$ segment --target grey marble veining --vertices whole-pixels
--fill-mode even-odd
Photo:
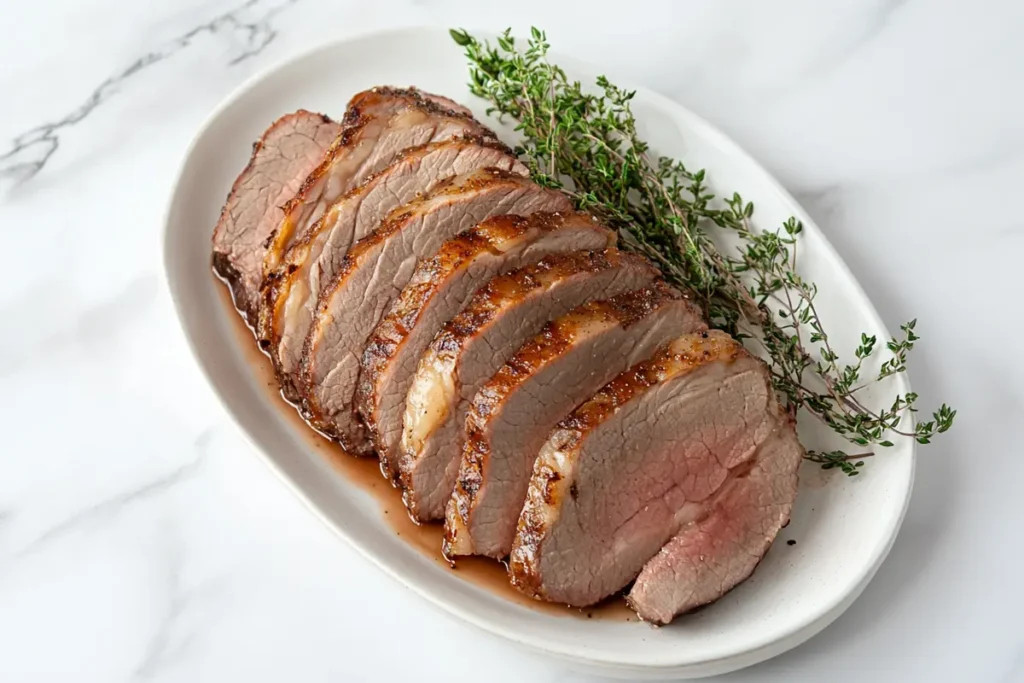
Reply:
[[[117,73],[101,81],[81,104],[58,120],[44,123],[14,137],[9,150],[0,155],[0,178],[11,178],[17,183],[30,179],[43,170],[49,160],[59,150],[61,134],[67,129],[80,125],[98,108],[129,85],[133,79],[144,77],[145,70],[152,65],[171,58],[189,47],[201,36],[210,35],[241,42],[241,48],[227,61],[227,65],[234,65],[258,55],[278,36],[272,24],[276,16],[299,0],[249,0],[237,7],[191,29],[170,41],[139,57]]]

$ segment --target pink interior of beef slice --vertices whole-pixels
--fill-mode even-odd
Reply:
[[[406,401],[398,467],[406,505],[415,519],[422,521],[442,518],[457,477],[463,444],[465,420],[470,401],[482,385],[529,339],[541,330],[545,323],[588,301],[604,299],[647,286],[657,277],[657,271],[646,259],[614,249],[600,251],[572,252],[552,255],[535,264],[495,278],[477,292],[468,306],[439,332],[419,362]]]
[[[446,240],[492,216],[506,214],[529,214],[540,211],[567,211],[572,207],[563,194],[537,185],[520,175],[494,169],[484,169],[450,179],[421,199],[395,210],[376,231],[354,246],[334,281],[321,294],[314,321],[305,342],[300,373],[303,399],[311,421],[322,430],[336,437],[350,453],[369,453],[372,446],[354,410],[354,396],[359,373],[359,363],[370,335],[390,305],[409,281],[419,260],[433,255]]]
[[[547,324],[540,334],[525,344],[480,390],[472,400],[466,424],[465,442],[457,483],[446,512],[445,555],[481,554],[501,559],[510,553],[536,455],[557,423],[587,398],[622,371],[642,361],[680,335],[706,328],[700,307],[662,281],[652,286],[602,301],[588,303]]]
[[[318,220],[332,203],[393,161],[404,149],[428,143],[468,135],[494,138],[493,132],[469,116],[438,105],[414,90],[379,87],[357,95],[351,100],[340,131],[318,165],[308,175],[295,195],[284,207],[284,215],[268,246],[264,262],[264,272],[269,275],[279,266],[289,246]]]
[[[491,166],[524,175],[528,172],[508,148],[497,141],[478,137],[467,137],[422,145],[405,151],[387,167],[332,204],[303,237],[290,247],[282,264],[264,281],[259,331],[261,342],[270,355],[283,390],[291,400],[297,397],[294,380],[321,286],[336,275],[352,244],[370,234],[392,210],[428,192],[448,178]]]
[[[304,179],[321,160],[325,151],[340,130],[340,126],[323,115],[301,110],[276,120],[254,145],[250,161],[232,186],[213,234],[213,260],[215,269],[231,286],[236,305],[252,326],[256,324],[258,294],[263,275],[263,259],[266,252],[266,242],[280,222],[284,214],[281,208],[296,192]]]
[[[645,564],[684,526],[706,518],[723,486],[751,469],[763,444],[778,430],[783,422],[766,367],[727,335],[716,331],[682,336],[664,350],[618,376],[558,425],[542,448],[534,469],[511,556],[510,572],[514,585],[535,597],[578,606],[590,605],[619,591],[638,575]]]
[[[728,482],[716,497],[706,517],[685,527],[645,565],[629,593],[628,601],[642,619],[664,625],[678,615],[714,601],[750,576],[769,548],[779,531],[789,520],[797,488],[797,471],[803,452],[792,427],[782,421],[773,434],[763,442],[749,470]]]
[[[405,402],[419,359],[440,329],[467,305],[476,290],[495,276],[538,261],[551,254],[575,250],[599,250],[615,244],[615,233],[585,214],[567,213],[536,213],[529,216],[506,215],[492,218],[446,242],[432,258],[421,260],[411,280],[374,332],[365,349],[357,395],[359,411],[370,432],[386,471],[395,472]]]

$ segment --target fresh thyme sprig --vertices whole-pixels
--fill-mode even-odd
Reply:
[[[881,364],[879,371],[866,376],[865,363],[879,352],[876,337],[862,334],[853,363],[842,364],[814,306],[818,287],[797,274],[797,255],[802,223],[791,217],[776,231],[755,232],[749,224],[755,207],[737,194],[718,202],[707,187],[704,170],[690,171],[681,161],[651,155],[648,145],[639,136],[630,103],[636,93],[618,88],[603,77],[596,79],[597,95],[568,79],[562,69],[546,60],[549,45],[545,34],[534,27],[524,50],[518,50],[509,29],[497,38],[496,47],[455,29],[450,36],[463,48],[470,63],[471,92],[491,102],[489,112],[514,121],[523,138],[517,150],[539,184],[561,189],[574,199],[578,209],[588,211],[620,231],[625,246],[654,260],[669,280],[696,293],[712,325],[764,350],[776,390],[786,409],[794,416],[802,409],[857,446],[891,447],[890,435],[910,437],[923,444],[950,428],[957,412],[943,404],[930,420],[902,430],[907,415],[916,412],[917,393],[897,394],[888,410],[871,410],[860,397],[865,387],[906,370],[907,357],[917,340],[914,320],[900,327],[904,334],[885,343],[891,356]],[[850,455],[839,451],[808,451],[807,459],[855,476],[871,452]],[[739,239],[735,253],[724,253],[710,235],[715,228]]]

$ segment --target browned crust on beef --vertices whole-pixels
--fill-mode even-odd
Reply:
[[[408,89],[420,93],[426,99],[444,109],[451,112],[464,114],[468,116],[472,116],[472,111],[467,107],[445,96],[420,90],[413,86],[409,86]]]
[[[295,117],[304,116],[320,117],[323,123],[328,124],[333,121],[324,114],[311,112],[300,108],[295,112],[281,116],[272,123],[258,140],[253,143],[250,158],[246,166],[236,178],[225,200],[214,233],[216,234],[221,224],[227,217],[228,205],[232,196],[238,191],[253,169],[258,155],[265,146],[265,140],[278,128],[286,124]],[[214,250],[212,257],[212,267],[216,274],[228,284],[235,306],[244,316],[248,324],[255,329],[258,324],[258,309],[244,304],[240,306],[239,303],[245,300],[241,275],[231,263],[227,254]]]
[[[471,403],[465,429],[466,438],[460,472],[452,498],[453,507],[449,507],[459,519],[445,525],[444,552],[448,556],[453,542],[453,524],[459,522],[468,528],[477,495],[483,482],[483,473],[491,454],[491,443],[484,428],[490,417],[522,383],[539,373],[545,365],[557,359],[575,344],[580,330],[592,322],[612,322],[626,329],[645,318],[666,302],[682,298],[693,299],[689,293],[685,295],[663,281],[659,280],[651,286],[607,300],[588,302],[567,315],[547,323],[538,335],[524,344],[510,360],[477,392]],[[694,304],[695,315],[700,316],[699,308]]]
[[[417,321],[425,305],[436,292],[437,285],[469,259],[484,251],[497,252],[496,244],[525,233],[532,221],[538,220],[539,213],[529,217],[510,215],[492,218],[448,241],[436,255],[420,263],[411,283],[403,291],[389,313],[376,328],[365,349],[361,377],[357,388],[356,405],[383,459],[386,455],[379,441],[373,408],[375,387],[389,359],[393,356]]]
[[[448,323],[435,340],[432,347],[441,356],[455,357],[475,334],[505,309],[508,303],[522,298],[542,285],[542,276],[553,280],[566,278],[580,272],[594,272],[611,268],[627,259],[649,264],[644,258],[613,248],[604,250],[570,252],[547,257],[532,266],[493,279],[475,295],[473,304]]]
[[[528,216],[506,215],[491,218],[448,241],[436,255],[421,262],[413,278],[389,313],[380,323],[371,337],[364,352],[362,370],[356,396],[357,407],[377,447],[386,469],[393,470],[393,462],[388,464],[386,450],[381,443],[375,419],[376,390],[378,389],[381,375],[418,320],[425,306],[436,293],[438,286],[468,261],[485,252],[500,254],[500,245],[518,238],[535,227],[545,233],[558,229],[570,214],[536,213]],[[609,230],[609,243],[614,244],[615,234]]]
[[[445,325],[425,352],[448,366],[453,366],[466,344],[478,334],[480,330],[505,311],[513,302],[523,299],[533,290],[544,286],[544,282],[565,279],[579,273],[608,270],[633,260],[638,266],[655,270],[654,266],[644,257],[622,251],[613,247],[604,250],[567,252],[549,256],[530,266],[494,278],[476,293],[468,307]],[[412,485],[406,468],[400,465],[398,483],[404,491],[408,491]]]
[[[330,304],[330,298],[341,282],[351,275],[361,264],[363,256],[402,228],[425,205],[447,195],[469,194],[494,184],[503,182],[530,183],[529,179],[515,173],[495,168],[487,168],[474,172],[472,177],[452,177],[441,182],[427,195],[396,209],[385,219],[377,230],[353,245],[338,272],[322,289],[317,304],[314,318],[319,320]],[[331,436],[336,436],[333,428],[315,399],[312,383],[312,373],[310,365],[313,356],[314,326],[304,343],[298,382],[306,419],[319,430]]]
[[[715,362],[730,362],[748,354],[737,341],[721,332],[705,332],[683,336],[648,360],[634,366],[611,381],[558,425],[549,441],[567,461],[576,460],[585,440],[591,432],[623,406],[658,384],[691,372],[705,364]],[[515,543],[509,562],[509,576],[514,586],[527,595],[546,600],[539,569],[540,556],[548,528],[544,513],[546,509],[558,506],[563,494],[557,485],[562,475],[541,459],[537,459],[526,502],[519,520]]]
[[[306,178],[296,194],[283,208],[285,216],[279,229],[273,234],[268,242],[268,255],[265,265],[268,274],[279,265],[281,253],[291,242],[295,227],[291,219],[293,211],[305,201],[306,196],[331,169],[335,160],[342,150],[355,142],[374,115],[366,111],[386,98],[403,99],[424,110],[454,118],[460,118],[472,123],[479,128],[482,135],[494,136],[492,132],[466,113],[441,106],[435,101],[425,98],[419,90],[380,86],[357,94],[350,101],[342,122],[342,130],[329,147],[321,163]]]
[[[430,143],[405,150],[387,167],[367,178],[362,185],[351,190],[337,200],[324,213],[287,251],[281,263],[266,275],[260,294],[257,335],[260,345],[270,355],[277,378],[286,397],[296,401],[300,393],[291,375],[282,371],[278,351],[282,335],[280,323],[288,293],[293,285],[298,271],[308,256],[311,243],[323,230],[332,207],[345,201],[362,190],[363,186],[372,183],[406,161],[410,156],[425,155],[442,146],[458,142],[504,151],[514,158],[514,152],[499,140],[476,135],[466,135],[450,140]],[[320,293],[310,293],[314,297]]]

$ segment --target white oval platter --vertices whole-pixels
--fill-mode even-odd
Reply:
[[[644,624],[556,616],[517,605],[459,578],[405,543],[385,524],[376,501],[325,463],[291,422],[282,416],[275,400],[254,377],[210,272],[210,235],[227,191],[249,157],[251,143],[281,114],[303,107],[340,118],[350,95],[377,84],[412,85],[467,103],[483,118],[485,104],[471,96],[466,88],[467,66],[460,50],[442,29],[414,29],[370,35],[317,48],[250,80],[210,115],[187,152],[168,208],[164,248],[168,282],[186,337],[205,376],[258,452],[326,524],[397,580],[465,621],[531,650],[561,659],[577,668],[630,679],[706,676],[741,668],[790,649],[823,629],[850,605],[874,574],[893,542],[909,500],[914,474],[914,446],[907,441],[873,459],[861,477],[826,476],[810,464],[803,466],[800,496],[792,521],[750,579],[711,606],[659,630]],[[848,269],[796,201],[757,163],[720,132],[676,102],[640,88],[633,105],[643,133],[657,152],[685,160],[689,168],[705,168],[713,190],[737,190],[756,205],[755,228],[773,228],[792,214],[806,227],[800,246],[801,272],[822,287],[817,306],[838,345],[849,354],[862,331],[888,339],[883,323]],[[551,57],[573,76],[589,83],[601,71],[556,54]],[[800,433],[808,446],[817,446],[821,433],[802,423]],[[888,388],[902,392],[909,388],[901,377]]]

